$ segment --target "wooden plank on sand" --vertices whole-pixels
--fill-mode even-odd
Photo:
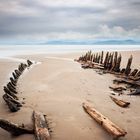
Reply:
[[[117,125],[112,122],[106,117],[104,116],[95,109],[87,104],[88,103],[83,103],[83,107],[86,112],[95,120],[104,128],[112,135],[113,135],[114,138],[118,138],[126,135],[128,133],[126,132],[122,129],[117,126]]]
[[[34,128],[35,133],[36,137],[36,140],[50,140],[50,133],[49,133],[47,121],[45,115],[42,114],[42,113],[34,111],[33,114]]]

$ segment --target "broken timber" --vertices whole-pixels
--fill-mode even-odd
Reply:
[[[48,125],[45,115],[41,114],[43,113],[35,112],[34,110],[33,115],[34,127],[34,131],[36,132],[34,132],[36,136],[36,140],[50,140],[50,136],[51,138],[50,133],[48,127]]]
[[[111,96],[110,97],[115,103],[121,107],[125,107],[124,108],[129,106],[130,104],[130,102],[126,102],[122,100],[119,100]]]
[[[120,92],[121,91],[126,90],[126,88],[121,86],[115,87],[109,86],[111,87],[108,87],[114,91]]]
[[[136,81],[125,79],[116,79],[112,81],[119,83],[124,83],[129,84],[133,86],[140,86],[140,81]]]
[[[135,89],[137,90],[127,95],[140,95],[140,89]]]
[[[87,104],[88,103],[83,103],[83,107],[86,112],[95,120],[104,128],[112,135],[113,135],[114,138],[118,138],[126,135],[127,133],[123,130],[117,126],[117,125],[112,122],[106,117],[104,116],[95,109]]]
[[[24,127],[24,125],[21,126],[17,124],[15,124],[6,120],[0,118],[0,127],[9,132],[13,135],[17,136],[23,134],[33,134],[33,129],[29,129]]]

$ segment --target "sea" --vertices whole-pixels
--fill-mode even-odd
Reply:
[[[90,50],[94,52],[103,51],[133,51],[140,50],[140,45],[0,45],[0,58],[5,58],[14,56],[18,55],[22,55],[39,54],[49,54],[66,53],[83,52],[88,51]]]

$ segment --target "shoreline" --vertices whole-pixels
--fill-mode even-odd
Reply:
[[[130,51],[134,52],[135,51],[140,51],[140,45],[66,45],[62,46],[58,45],[25,45],[0,45],[1,55],[0,54],[0,59],[8,57],[13,57],[17,55],[43,55],[41,54],[54,55],[72,53],[83,53],[87,51],[91,50],[95,52],[106,51],[104,52],[108,51],[112,52],[113,51],[120,51],[118,52]]]

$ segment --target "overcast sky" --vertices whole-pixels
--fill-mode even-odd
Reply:
[[[100,39],[115,39],[113,38],[122,39],[140,39],[140,0],[0,0],[0,40],[7,40],[5,41],[14,40],[26,40],[24,41],[33,40],[49,40],[56,39],[54,40],[63,39],[77,40]]]

